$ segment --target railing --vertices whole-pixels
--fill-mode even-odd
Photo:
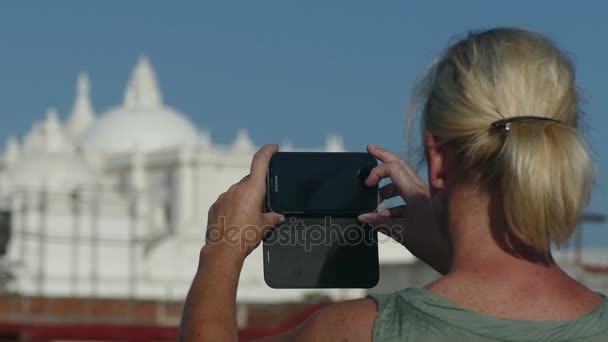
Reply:
[[[182,302],[173,301],[101,298],[40,297],[36,296],[2,295],[0,299],[0,321],[27,323],[77,323],[81,324],[88,323],[131,324],[177,325],[181,316],[183,306]]]

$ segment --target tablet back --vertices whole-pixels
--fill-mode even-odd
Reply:
[[[327,217],[288,217],[284,224],[278,226],[266,235],[263,244],[265,281],[271,288],[371,288],[377,284],[379,277],[377,234],[371,226],[359,224],[355,218]]]

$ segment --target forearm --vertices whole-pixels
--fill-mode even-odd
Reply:
[[[199,266],[185,303],[180,328],[180,341],[238,341],[238,329],[236,321],[236,291],[243,260],[230,254],[220,254],[204,246],[200,254]]]

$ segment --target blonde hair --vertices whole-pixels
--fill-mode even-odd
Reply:
[[[582,210],[588,201],[593,174],[592,162],[588,148],[579,130],[579,94],[575,84],[574,67],[565,54],[553,43],[542,35],[518,28],[498,28],[476,33],[469,33],[466,38],[450,46],[430,68],[415,89],[413,102],[422,107],[422,130],[431,132],[439,144],[453,147],[461,168],[482,186],[502,200],[509,232],[525,243],[539,250],[548,251],[552,242],[559,246],[570,237],[575,228]],[[508,131],[492,128],[492,122],[516,116],[537,116],[550,118],[561,121],[535,120],[511,122]]]

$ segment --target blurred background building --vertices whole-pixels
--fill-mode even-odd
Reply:
[[[257,148],[245,129],[239,130],[231,145],[220,145],[213,142],[209,131],[199,129],[185,115],[165,104],[154,70],[147,57],[139,58],[127,84],[122,103],[102,113],[96,113],[91,98],[89,80],[86,73],[79,74],[72,111],[63,121],[55,109],[49,109],[42,121],[36,122],[23,139],[10,138],[0,160],[1,253],[0,288],[4,294],[0,299],[0,317],[8,322],[82,324],[144,324],[136,334],[151,333],[153,327],[169,327],[168,338],[173,338],[181,313],[181,307],[196,269],[199,251],[203,244],[208,208],[222,192],[249,172],[250,161]],[[289,327],[298,323],[323,302],[361,297],[369,292],[388,292],[409,286],[419,286],[436,278],[438,274],[416,259],[401,246],[384,239],[380,243],[381,281],[375,289],[273,290],[264,283],[261,247],[245,261],[237,296],[239,324],[253,335],[267,333],[278,326]],[[590,251],[570,247],[556,256],[569,272],[598,290],[608,292],[607,253],[602,250]],[[340,136],[329,135],[324,145],[314,149],[282,146],[282,150],[345,151]],[[65,334],[83,339],[90,337],[96,329],[80,332],[72,327]],[[34,336],[51,339],[57,336],[34,329]]]
[[[44,120],[35,123],[22,140],[10,138],[0,160],[0,204],[3,211],[2,271],[0,281],[3,291],[13,297],[4,305],[7,317],[56,321],[71,316],[79,321],[123,321],[125,313],[133,321],[174,325],[178,323],[181,307],[196,269],[200,249],[203,245],[208,209],[219,195],[249,172],[251,159],[257,148],[244,129],[239,130],[231,145],[219,145],[212,142],[209,132],[198,129],[187,117],[164,103],[155,73],[147,57],[141,56],[128,81],[122,103],[102,113],[96,113],[91,100],[89,80],[86,73],[79,74],[73,107],[66,120],[62,121],[55,109],[49,109]],[[261,249],[257,249],[245,262],[238,293],[241,324],[248,325],[250,305],[345,299],[362,297],[366,291],[355,289],[315,290],[272,290],[264,282]],[[386,244],[381,259],[391,262],[409,263],[415,260],[400,246]],[[287,145],[281,150],[345,151],[340,136],[329,135],[324,146],[314,149],[300,149]],[[137,308],[137,302],[156,303],[146,309]],[[110,302],[119,308],[115,314],[108,310]]]

